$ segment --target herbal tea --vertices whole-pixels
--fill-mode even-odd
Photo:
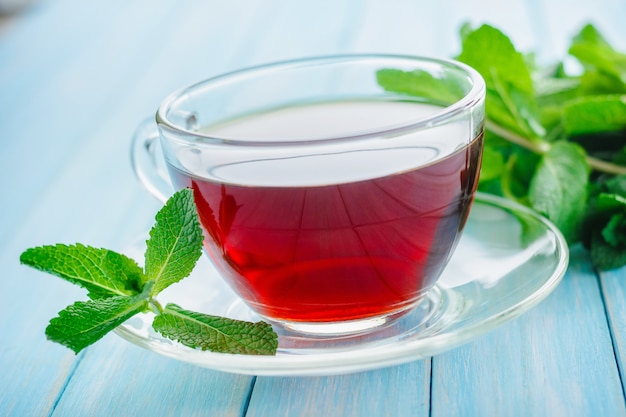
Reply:
[[[206,161],[212,157],[193,153],[177,156],[180,167],[170,166],[170,174],[177,188],[192,187],[205,236],[205,248],[220,272],[256,312],[271,319],[295,322],[333,322],[360,319],[398,312],[415,305],[435,282],[445,265],[467,217],[478,180],[482,142],[482,135],[468,143],[453,129],[444,130],[422,143],[399,146],[390,153],[388,144],[379,149],[376,144],[352,157],[340,149],[318,153],[313,157],[290,153],[269,161],[250,156],[246,160],[228,161],[218,165]],[[438,110],[435,106],[400,102],[357,101],[296,106],[251,115],[206,128],[203,133],[219,137],[252,138],[261,141],[266,137],[284,137],[286,141],[335,134],[343,129],[347,134],[355,123],[362,129],[396,125],[421,113],[430,114]],[[404,168],[398,171],[398,159]],[[340,153],[342,162],[334,159]]]

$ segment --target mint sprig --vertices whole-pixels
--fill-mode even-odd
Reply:
[[[486,130],[479,190],[515,200],[534,209],[548,218],[561,230],[570,244],[582,241],[589,248],[593,262],[599,269],[609,269],[626,265],[626,204],[612,204],[607,208],[607,198],[614,202],[626,198],[626,54],[614,49],[594,26],[586,25],[573,38],[567,53],[581,64],[582,73],[569,74],[563,61],[546,66],[537,65],[532,54],[523,54],[501,30],[487,24],[474,29],[467,23],[461,29],[461,51],[455,58],[473,67],[486,79]],[[437,90],[441,87],[454,93],[438,79],[430,80],[425,75],[386,67],[377,72],[378,83],[387,93],[425,98],[434,103],[441,103],[444,94]]]
[[[122,254],[79,244],[73,245],[57,244],[26,249],[20,256],[21,263],[59,277],[87,289],[89,300],[76,302],[59,312],[58,316],[52,319],[46,329],[48,339],[68,347],[76,353],[96,342],[134,315],[149,311],[156,312],[152,327],[159,333],[188,347],[224,353],[267,355],[275,354],[277,349],[277,336],[269,324],[263,322],[253,323],[208,315],[183,309],[171,303],[163,309],[155,296],[166,288],[188,276],[192,271],[202,252],[203,236],[194,202],[193,193],[190,189],[184,189],[174,194],[157,214],[155,224],[146,243],[145,264],[144,270],[133,260]]]

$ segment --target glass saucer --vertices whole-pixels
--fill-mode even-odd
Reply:
[[[566,271],[569,254],[566,243],[558,230],[541,216],[522,206],[494,196],[478,193],[463,235],[449,263],[435,287],[418,307],[396,320],[368,332],[342,337],[324,337],[279,333],[279,350],[275,356],[230,355],[191,349],[162,337],[151,329],[152,314],[137,315],[115,330],[120,336],[135,344],[165,356],[196,365],[226,372],[254,375],[325,375],[349,373],[394,365],[428,357],[456,347],[529,310],[554,290]],[[203,256],[190,277],[164,291],[159,297],[160,303],[174,302],[187,309],[249,321],[259,320],[222,280],[207,258]],[[127,254],[136,259],[143,259],[144,241],[128,249]]]

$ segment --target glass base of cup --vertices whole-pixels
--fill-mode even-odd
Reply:
[[[428,336],[461,315],[466,306],[455,296],[454,292],[434,286],[418,301],[390,314],[365,319],[328,323],[319,323],[278,321],[255,314],[240,298],[229,307],[226,315],[249,321],[263,320],[271,323],[279,338],[279,350],[284,353],[295,352],[304,353],[326,352],[351,350],[356,346],[375,346],[393,339],[402,339],[409,336],[421,335]]]
[[[277,320],[259,314],[260,318],[272,324],[280,333],[293,334],[300,334],[312,337],[328,337],[352,335],[362,333],[366,333],[389,324],[416,308],[426,297],[422,297],[412,303],[407,305],[402,308],[383,315],[376,316],[353,320],[326,322],[308,322]]]

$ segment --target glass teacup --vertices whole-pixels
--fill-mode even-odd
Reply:
[[[173,189],[192,188],[205,238],[206,252],[224,279],[256,314],[268,321],[294,331],[315,334],[348,334],[379,326],[416,307],[434,285],[457,244],[475,194],[481,164],[485,86],[478,72],[458,62],[428,58],[376,55],[357,55],[305,59],[251,68],[212,78],[174,93],[164,100],[156,113],[156,129],[143,127],[135,136],[134,168],[148,189],[163,200],[169,192],[152,161],[158,137]]]

